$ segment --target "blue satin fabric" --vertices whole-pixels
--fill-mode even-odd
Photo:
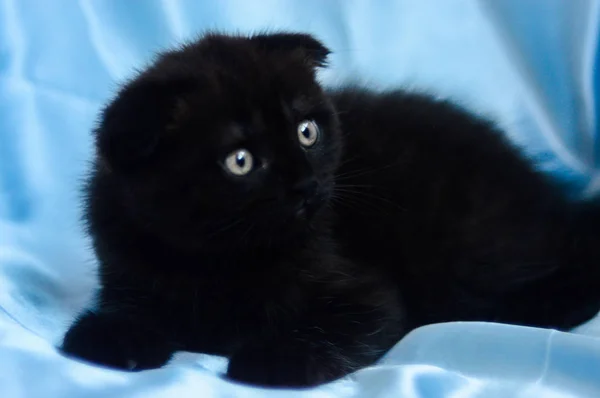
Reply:
[[[155,50],[190,38],[207,29],[247,32],[283,28],[314,32],[333,49],[332,66],[321,75],[324,82],[335,85],[353,79],[379,87],[401,86],[452,98],[476,112],[493,117],[541,168],[553,174],[574,196],[589,193],[600,186],[600,143],[597,126],[599,81],[597,77],[600,1],[586,0],[336,0],[242,0],[188,1],[56,0],[0,0],[0,397],[214,397],[473,397],[600,397],[600,339],[600,320],[594,320],[570,334],[493,324],[461,323],[437,325],[417,330],[399,344],[379,365],[332,384],[309,391],[265,391],[231,384],[218,377],[224,361],[200,355],[180,355],[168,368],[134,374],[110,371],[63,358],[54,349],[75,313],[89,300],[95,288],[95,261],[80,227],[77,186],[85,174],[92,151],[89,134],[101,105],[109,99],[118,82],[149,61]]]

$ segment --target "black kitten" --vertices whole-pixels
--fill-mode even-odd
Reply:
[[[69,354],[112,367],[138,370],[162,366],[177,349],[229,356],[228,377],[239,381],[276,386],[306,386],[329,381],[374,362],[411,329],[429,323],[458,320],[494,321],[567,329],[592,317],[600,307],[600,210],[594,204],[570,204],[557,188],[532,168],[490,123],[472,116],[452,104],[401,92],[376,93],[354,87],[327,92],[315,80],[316,69],[325,65],[329,50],[307,34],[281,34],[244,37],[211,34],[178,50],[162,54],[153,65],[127,84],[104,112],[97,133],[97,157],[87,190],[87,219],[100,263],[101,290],[97,308],[82,315],[67,334],[62,348]]]

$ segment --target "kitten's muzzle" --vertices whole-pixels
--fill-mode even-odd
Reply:
[[[324,197],[321,191],[318,181],[314,178],[308,178],[296,184],[292,189],[293,192],[299,199],[296,209],[296,216],[302,217],[311,216],[323,201]]]
[[[306,199],[310,199],[316,195],[319,187],[318,181],[314,178],[307,178],[295,184],[292,188],[293,193],[302,197]]]

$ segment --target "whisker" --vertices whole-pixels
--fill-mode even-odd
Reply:
[[[377,212],[382,212],[389,215],[390,214],[389,207],[387,210],[384,208],[378,206],[374,203],[365,198],[349,196],[348,195],[340,197],[336,197],[336,202],[339,204],[344,205],[352,210],[356,210],[360,212],[370,211]]]
[[[240,218],[236,219],[232,222],[225,225],[225,226],[218,229],[210,234],[209,237],[213,237],[224,232],[225,232],[238,225],[245,221],[245,218]]]
[[[406,158],[402,157],[398,157],[397,159],[390,163],[386,165],[380,167],[372,168],[364,168],[350,171],[346,173],[339,174],[335,176],[335,179],[340,181],[349,179],[350,178],[354,178],[385,170],[391,167],[395,166],[404,162],[406,162]]]
[[[340,188],[374,188],[374,186],[369,184],[337,184],[336,182],[335,187]]]
[[[239,239],[241,241],[243,241],[250,232],[256,225],[256,223],[252,223],[248,229],[243,233]]]
[[[358,155],[347,159],[345,159],[337,165],[338,168],[344,165],[346,165],[352,162],[361,158],[363,157],[359,155]]]
[[[363,168],[361,169],[353,170],[345,173],[337,174],[334,177],[336,181],[341,181],[345,180],[366,174],[369,174],[379,170],[377,169],[367,168]]]
[[[335,190],[336,192],[348,194],[353,195],[362,196],[364,200],[373,199],[387,204],[399,210],[405,211],[406,209],[401,206],[397,203],[389,199],[389,198],[372,193],[354,189],[340,187],[339,189],[336,185]]]

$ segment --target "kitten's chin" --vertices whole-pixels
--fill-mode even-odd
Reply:
[[[312,205],[303,204],[296,207],[292,213],[291,216],[294,220],[301,223],[304,222],[309,222],[315,215],[318,210],[319,210],[320,206],[316,206]]]
[[[322,188],[309,198],[305,199],[294,208],[292,216],[295,220],[302,222],[309,222],[315,218],[322,211],[330,197],[328,189]]]
[[[324,215],[325,211],[325,200],[313,204],[309,204],[297,207],[289,216],[287,226],[292,230],[292,234],[307,234],[314,230],[317,224],[320,222]]]

